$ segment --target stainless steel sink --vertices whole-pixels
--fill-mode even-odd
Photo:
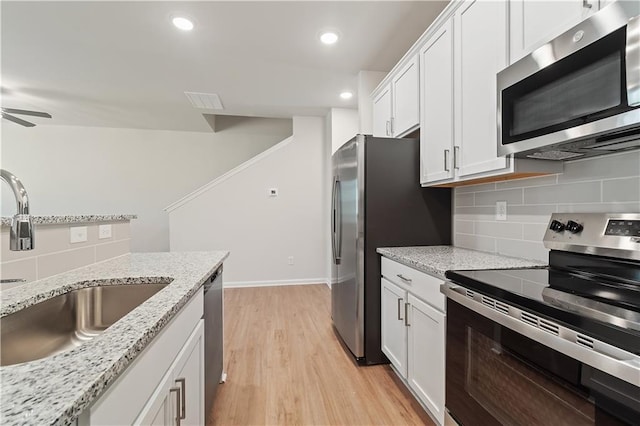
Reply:
[[[39,359],[74,348],[102,333],[106,329],[139,305],[165,287],[168,283],[152,284],[118,285],[92,287],[71,291],[13,313],[0,319],[0,366],[4,366],[22,363]]]

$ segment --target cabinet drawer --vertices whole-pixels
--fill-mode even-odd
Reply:
[[[443,280],[386,258],[382,256],[381,263],[381,272],[384,277],[393,283],[410,292],[439,310],[445,312],[445,297],[440,291],[440,285],[444,283]]]

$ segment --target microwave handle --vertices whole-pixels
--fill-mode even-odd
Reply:
[[[629,106],[640,106],[640,15],[629,20],[627,25],[626,56],[627,99]]]

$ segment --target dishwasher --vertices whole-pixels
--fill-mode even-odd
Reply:
[[[210,415],[218,385],[224,381],[226,376],[223,372],[223,282],[222,275],[223,269],[221,265],[204,283],[204,356],[205,382],[204,386],[205,390],[205,420]]]

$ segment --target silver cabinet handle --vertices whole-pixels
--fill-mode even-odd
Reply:
[[[390,135],[391,137],[394,133],[394,118],[392,118],[394,117],[390,118]]]
[[[412,279],[406,277],[401,274],[397,274],[397,277],[406,282],[411,283],[412,281]]]
[[[182,420],[186,419],[186,379],[184,378],[179,378],[175,380],[175,382],[180,384],[181,388],[181,396],[180,413],[179,418]]]
[[[404,319],[401,316],[401,305],[403,300],[402,298],[398,298],[397,300],[398,304],[397,306],[398,314],[398,320],[402,321]]]
[[[450,150],[446,149],[444,151],[444,170],[446,171],[450,171],[449,164],[449,156]]]
[[[386,136],[390,136],[390,121],[388,121],[390,120],[386,121],[386,129],[385,134]]]
[[[407,327],[412,325],[409,322],[409,317],[408,312],[410,305],[410,303],[405,303],[405,324]]]
[[[640,106],[640,17],[634,17],[627,23],[626,57],[627,97],[629,106]]]
[[[591,9],[593,6],[594,5],[590,4],[588,0],[583,0],[583,8]]]
[[[173,387],[171,388],[170,389],[170,393],[174,393],[175,391],[176,397],[176,416],[175,418],[176,422],[176,426],[180,426],[181,422],[181,418],[179,413],[180,409],[180,388],[178,387]]]
[[[454,146],[454,154],[453,159],[454,169],[459,169],[458,160],[459,156],[460,148],[459,146]]]

